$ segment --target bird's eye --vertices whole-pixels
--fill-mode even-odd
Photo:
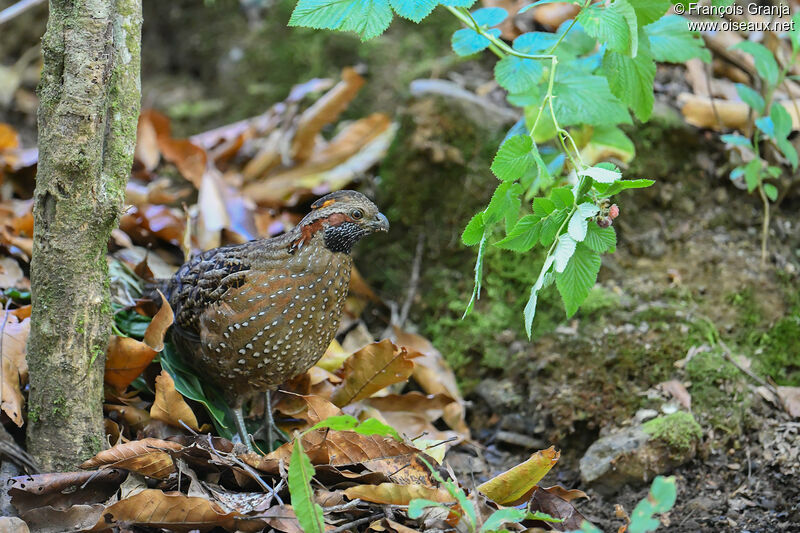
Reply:
[[[362,218],[363,218],[363,211],[360,209],[355,209],[351,212],[351,216],[354,220],[358,220]]]

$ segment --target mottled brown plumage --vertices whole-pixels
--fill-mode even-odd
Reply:
[[[236,412],[239,429],[242,434],[241,407],[243,402],[257,393],[272,390],[285,381],[304,372],[319,360],[336,333],[348,290],[352,262],[350,251],[356,242],[370,233],[388,230],[388,222],[373,203],[362,194],[352,191],[340,191],[321,198],[312,205],[312,211],[292,230],[279,237],[209,250],[183,265],[169,282],[166,295],[175,313],[172,338],[183,357],[206,381],[219,389]]]

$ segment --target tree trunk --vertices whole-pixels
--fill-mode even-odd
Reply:
[[[141,0],[51,0],[49,20],[42,45],[44,64],[39,92],[39,161],[34,204],[34,243],[31,263],[32,305],[32,325],[28,348],[30,386],[28,417],[28,448],[45,471],[72,469],[105,446],[102,410],[104,360],[111,322],[106,255],[108,240],[122,209],[126,183],[131,169],[140,99]]]

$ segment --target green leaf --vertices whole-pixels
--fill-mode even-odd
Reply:
[[[474,271],[474,282],[473,291],[469,302],[462,317],[462,319],[468,315],[473,308],[476,301],[480,298],[483,262],[485,250],[485,246],[487,238],[485,229],[483,235],[480,241]]]
[[[765,116],[766,117],[761,117],[755,120],[756,125],[767,137],[774,138],[775,134],[774,124],[771,117]]]
[[[582,242],[585,246],[594,251],[600,253],[614,253],[616,246],[616,235],[613,227],[602,228],[592,221],[588,224],[586,236]]]
[[[407,514],[408,514],[409,518],[414,519],[420,518],[425,509],[431,507],[437,507],[449,510],[449,507],[441,503],[426,499],[418,498],[419,499],[414,499],[409,502]]]
[[[779,67],[771,51],[762,44],[750,41],[742,41],[728,48],[730,49],[743,51],[751,55],[754,59],[756,69],[758,73],[770,86],[776,86],[779,74]]]
[[[452,35],[451,46],[455,53],[460,56],[468,56],[484,50],[491,44],[487,38],[470,29],[459,29]],[[486,32],[495,37],[500,37],[500,29],[491,29]]]
[[[548,273],[555,259],[553,255],[549,255],[545,260],[539,276],[537,280],[531,289],[529,299],[524,310],[524,319],[526,332],[529,339],[531,338],[532,332],[532,325],[535,314],[538,297],[538,293],[544,285]]]
[[[570,187],[559,187],[551,190],[550,194],[550,198],[553,202],[556,208],[559,209],[571,208],[575,200],[572,191]]]
[[[483,237],[485,229],[485,225],[482,211],[473,216],[462,234],[462,242],[467,246],[472,246],[478,243]]]
[[[667,11],[671,7],[672,3],[670,0],[634,0],[632,4],[636,14],[639,26],[644,26],[659,20]]]
[[[764,193],[771,201],[776,202],[778,195],[778,188],[771,184],[767,183],[764,186]]]
[[[497,7],[488,7],[482,8],[476,10],[471,13],[473,19],[482,27],[492,27],[500,24],[508,17],[508,13],[505,9]]]
[[[536,165],[536,161],[532,153],[533,145],[532,139],[527,135],[517,135],[508,139],[502,144],[493,161],[491,167],[492,172],[502,181],[515,180],[519,178],[526,172]]]
[[[484,221],[487,226],[504,219],[506,232],[510,231],[514,224],[518,218],[521,202],[520,197],[523,191],[522,186],[518,183],[507,181],[500,184],[496,189],[489,204],[484,212]]]
[[[323,510],[315,501],[311,481],[316,471],[304,451],[300,439],[295,439],[290,461],[288,475],[288,484],[293,509],[300,525],[305,533],[324,533],[325,529]]]
[[[654,180],[644,179],[637,179],[633,180],[619,180],[609,185],[601,183],[596,183],[595,186],[598,192],[598,196],[601,198],[608,198],[624,190],[638,188],[645,188],[654,184]]]
[[[319,422],[310,428],[304,431],[303,434],[307,433],[313,430],[325,428],[341,431],[349,430],[364,435],[373,435],[390,436],[396,440],[402,441],[402,438],[396,430],[374,418],[369,418],[361,422],[356,418],[350,415],[340,415],[338,416],[333,416]]]
[[[565,233],[559,236],[557,245],[553,254],[554,258],[555,273],[562,273],[566,267],[570,259],[573,255],[576,249],[577,243],[569,234]]]
[[[568,224],[568,234],[577,242],[581,242],[586,238],[588,223],[587,218],[593,217],[599,212],[599,208],[593,203],[588,202],[580,204],[570,220]]]
[[[744,177],[748,192],[753,192],[757,187],[760,180],[761,161],[759,158],[755,158],[748,163],[744,168]]]
[[[622,123],[632,123],[625,105],[611,93],[605,77],[593,75],[566,66],[557,70],[553,90],[554,98],[553,105],[556,116],[562,127],[577,124],[600,125],[612,125]]]
[[[540,243],[545,247],[549,247],[557,237],[558,231],[565,220],[569,212],[569,208],[565,208],[553,212],[553,213],[542,220],[542,224],[540,232]]]
[[[162,367],[173,379],[177,391],[184,396],[200,403],[204,406],[211,417],[220,436],[230,439],[235,433],[231,430],[236,426],[231,416],[231,410],[217,390],[212,388],[205,389],[199,379],[189,367],[182,360],[171,343],[165,343],[165,347],[159,355],[159,360]]]
[[[543,72],[543,68],[540,61],[527,58],[522,58],[512,55],[508,55],[496,63],[494,71],[495,78],[501,86],[511,93],[523,93],[530,90],[536,86],[542,77]]]
[[[505,238],[495,244],[495,246],[517,252],[528,252],[539,240],[541,227],[539,223],[542,217],[535,214],[523,216]]]
[[[576,0],[539,0],[525,6],[516,13],[521,14],[525,12],[534,7],[541,5],[555,3],[580,3]]]
[[[776,144],[783,154],[790,162],[795,171],[798,166],[798,155],[797,151],[793,145],[787,138],[792,132],[793,127],[792,122],[792,118],[787,111],[780,103],[776,103],[771,106],[770,113],[770,118],[774,126],[774,139]]]
[[[564,270],[556,279],[556,285],[561,295],[565,306],[567,317],[571,317],[585,299],[596,280],[601,264],[600,255],[582,244],[577,245],[575,252]]]
[[[455,7],[461,7],[468,8],[472,7],[477,0],[440,0],[439,3],[443,5]]]
[[[536,197],[533,202],[533,207],[534,213],[538,215],[543,218],[548,215],[554,211],[556,207],[553,201],[549,199],[542,197]]]
[[[418,23],[432,12],[438,3],[436,0],[390,0],[391,6],[398,15]]]
[[[376,37],[387,29],[393,17],[392,11],[388,0],[299,0],[289,20],[289,26],[301,26],[319,29],[326,29],[355,32],[361,37],[362,41]]]
[[[683,63],[693,58],[698,57],[708,64],[711,60],[711,54],[705,47],[704,43],[698,32],[690,31],[687,18],[676,15],[668,15],[648,25],[644,29],[649,41],[652,54],[655,60],[660,62]]]
[[[588,176],[595,180],[596,182],[604,184],[611,184],[621,179],[621,172],[614,170],[610,170],[597,166],[584,169],[577,173],[580,176]]]
[[[666,512],[673,508],[676,499],[677,491],[674,476],[666,478],[662,476],[657,476],[653,482],[649,495],[638,503],[631,514],[631,522],[628,529],[629,533],[644,533],[653,531],[661,525],[659,520],[653,517],[654,514]]]
[[[479,531],[484,533],[498,530],[504,523],[518,523],[527,518],[528,512],[525,510],[511,507],[495,510],[484,522]]]
[[[626,0],[618,0],[607,6],[603,3],[595,4],[581,10],[577,17],[577,21],[582,25],[587,34],[597,39],[601,44],[605,44],[609,50],[635,56],[637,47],[637,30],[636,14],[632,6]]]
[[[735,86],[739,97],[755,111],[759,114],[763,114],[765,107],[765,101],[761,94],[747,85],[740,83],[736,83]]]
[[[720,139],[724,142],[732,145],[745,147],[752,148],[752,145],[750,139],[741,135],[737,134],[725,134],[720,136]]]
[[[582,151],[583,157],[590,160],[594,157],[602,156],[607,157],[610,155],[626,163],[630,162],[635,157],[635,146],[631,140],[620,128],[610,125],[594,126],[590,141]]]
[[[631,108],[638,119],[642,121],[647,121],[652,113],[654,101],[653,87],[656,70],[656,65],[647,46],[643,44],[634,58],[608,49],[603,59],[603,69],[608,80],[609,87],[612,93]]]

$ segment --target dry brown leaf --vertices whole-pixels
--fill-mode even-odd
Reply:
[[[401,524],[392,520],[387,518],[382,519],[371,523],[368,529],[375,531],[388,531],[392,533],[419,533],[419,531]]]
[[[4,123],[0,123],[0,151],[15,149],[19,147],[19,138],[18,134],[14,128],[8,124]]]
[[[538,511],[546,513],[553,517],[564,520],[559,525],[562,531],[566,531],[579,530],[585,519],[575,508],[569,501],[561,497],[559,490],[545,489],[537,486],[531,495],[528,509],[533,512]]]
[[[345,361],[351,354],[342,348],[340,343],[334,339],[326,350],[321,359],[317,362],[315,366],[320,367],[329,372],[334,372],[342,367]]]
[[[495,502],[502,505],[514,502],[524,495],[542,479],[556,463],[561,453],[551,446],[550,448],[536,452],[526,461],[498,475],[477,487],[479,491]]]
[[[18,262],[13,257],[2,257],[0,260],[0,288],[12,288],[17,287],[20,282],[24,279],[25,275]]]
[[[120,219],[120,228],[136,242],[145,244],[157,242],[153,237],[162,239],[176,246],[180,247],[185,229],[185,221],[182,211],[161,205],[150,205],[134,207],[127,211]]]
[[[366,81],[354,69],[347,67],[342,70],[342,80],[304,112],[300,117],[292,145],[292,157],[297,163],[302,163],[312,155],[316,142],[316,137],[325,125],[332,123],[349,104]]]
[[[565,21],[574,17],[580,9],[580,6],[569,3],[557,3],[553,4],[545,4],[536,7],[533,14],[533,19],[540,24],[547,26],[553,29],[557,28]]]
[[[345,361],[342,371],[343,382],[335,389],[332,399],[333,403],[341,407],[368,397],[382,389],[392,384],[404,381],[411,375],[414,369],[414,363],[412,359],[421,355],[415,352],[409,352],[404,348],[397,347],[388,340],[383,341],[366,346],[351,356]]]
[[[32,305],[28,304],[15,309],[8,312],[16,316],[20,320],[31,317]]]
[[[107,348],[104,379],[105,383],[119,391],[123,390],[144,371],[154,358],[157,352],[142,342],[129,337],[121,337],[114,335],[110,340]]]
[[[105,403],[104,406],[104,411],[109,418],[113,418],[116,421],[120,421],[130,427],[134,433],[143,428],[150,420],[149,412],[143,409],[134,406],[126,405],[118,405]]]
[[[81,469],[90,469],[106,467],[119,468],[139,473],[154,478],[163,479],[169,476],[175,469],[172,458],[165,450],[181,450],[185,447],[179,443],[151,438],[119,444],[98,454],[80,465]]]
[[[683,93],[678,96],[678,101],[681,106],[681,111],[688,123],[698,127],[709,128],[716,130],[735,129],[743,133],[747,133],[750,110],[749,106],[743,102],[726,100],[716,98],[712,99],[687,93]],[[792,118],[792,130],[800,130],[800,115],[798,111],[800,107],[800,99],[776,101],[776,104],[782,105]]]
[[[446,407],[442,417],[449,426],[466,438],[470,439],[470,431],[465,421],[464,402],[458,387],[456,378],[454,373],[440,352],[426,339],[419,335],[407,332],[394,326],[393,337],[396,343],[422,354],[422,357],[415,358],[415,365],[412,377],[427,394],[443,394],[453,398],[455,402]]]
[[[800,387],[780,386],[777,389],[777,393],[780,398],[783,405],[788,413],[795,418],[800,418]]]
[[[304,533],[291,506],[286,505],[282,506],[273,506],[260,516],[269,526],[279,531],[286,533]]]
[[[217,504],[205,498],[188,496],[179,492],[165,492],[155,489],[146,489],[130,497],[112,504],[105,509],[102,517],[91,531],[100,531],[118,525],[136,525],[170,529],[176,531],[206,530],[218,526],[230,530],[234,529],[234,518],[242,516],[238,513],[226,512]]]
[[[8,311],[0,316],[4,318],[5,324],[2,337],[0,341],[2,349],[2,384],[0,384],[2,393],[2,401],[0,407],[19,428],[24,424],[23,415],[24,398],[22,391],[27,382],[28,376],[28,369],[26,359],[26,349],[27,341],[30,331],[30,318],[21,319]]]
[[[172,324],[174,319],[174,314],[169,303],[161,291],[157,290],[161,298],[162,303],[160,308],[146,329],[143,340],[145,344],[157,352],[163,351],[164,346],[164,338],[167,331]]]
[[[143,111],[139,118],[137,130],[137,136],[134,154],[135,160],[139,161],[148,172],[152,172],[158,165],[160,161],[161,155],[158,144],[158,134],[152,118],[154,112]]]
[[[151,408],[150,413],[151,417],[164,422],[175,427],[183,427],[181,421],[195,431],[201,431],[196,417],[191,409],[182,396],[175,388],[174,381],[167,372],[162,370],[161,374],[156,379],[156,383],[155,400]]]
[[[679,380],[670,380],[660,383],[657,387],[659,388],[664,392],[672,396],[684,407],[688,410],[691,410],[692,398],[685,386]]]
[[[174,139],[163,137],[158,137],[158,144],[161,152],[165,159],[175,165],[182,176],[192,183],[199,189],[207,167],[207,152],[202,148],[197,146],[187,139]]]
[[[7,487],[14,506],[20,513],[33,509],[51,505],[61,508],[65,508],[79,504],[95,503],[99,501],[104,501],[114,493],[128,474],[121,470],[109,469],[99,471],[54,473],[19,476],[11,479]]]
[[[365,399],[365,403],[381,411],[406,411],[420,413],[426,411],[441,411],[455,400],[448,395],[442,394],[424,394],[418,391],[413,391],[403,394],[390,394],[383,396]],[[434,420],[441,415],[437,415]]]
[[[397,505],[408,505],[412,499],[422,498],[442,503],[448,503],[457,501],[445,489],[416,484],[408,484],[404,485],[393,483],[383,483],[377,486],[371,485],[357,485],[344,490],[345,496],[351,500],[358,498],[365,501],[382,504]]]

